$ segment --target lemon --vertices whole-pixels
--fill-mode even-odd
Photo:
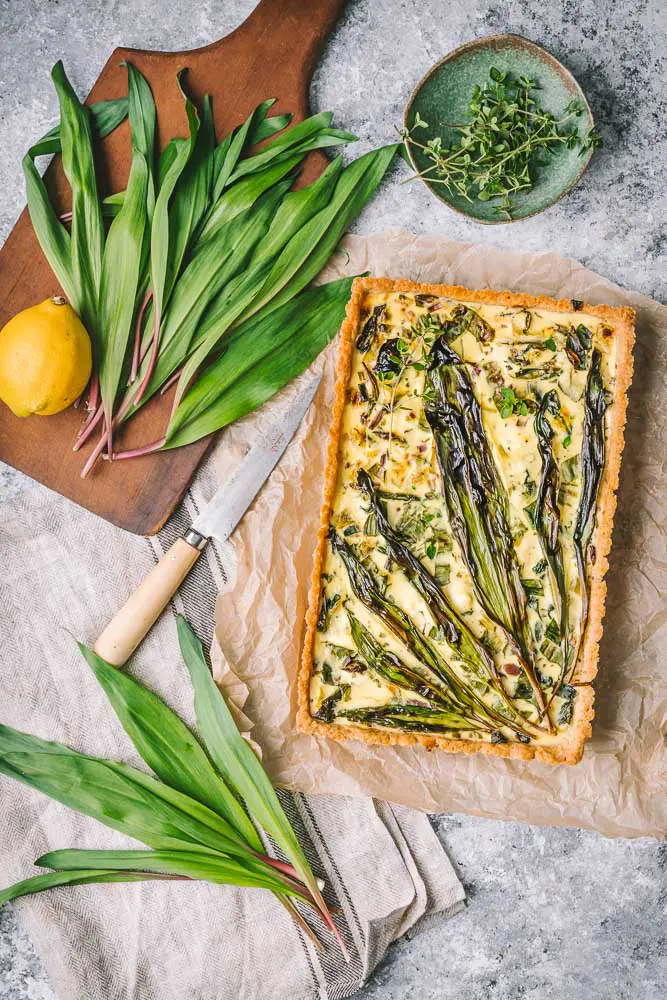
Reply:
[[[70,305],[62,297],[53,297],[20,312],[9,321],[0,332],[0,399],[6,403],[16,416],[23,417],[33,414],[48,415],[57,413],[71,405],[83,391],[91,375],[92,363],[91,343],[88,334],[81,321]]]

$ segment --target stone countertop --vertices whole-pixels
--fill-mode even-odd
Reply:
[[[394,138],[409,91],[428,67],[457,45],[480,35],[512,31],[544,44],[575,73],[589,99],[605,142],[580,185],[561,202],[537,217],[505,227],[481,227],[449,211],[418,184],[401,187],[395,179],[383,188],[354,226],[362,234],[402,227],[415,232],[529,250],[549,249],[577,259],[616,282],[664,301],[667,296],[665,216],[667,171],[663,134],[666,108],[664,41],[667,11],[661,0],[507,0],[504,4],[479,0],[374,0],[350,0],[321,60],[311,88],[313,110],[334,109],[338,122],[361,136],[353,155]],[[388,1000],[580,1000],[657,1000],[667,979],[663,914],[665,847],[651,840],[611,840],[577,830],[533,827],[448,815],[433,820],[468,892],[468,908],[453,920],[395,945],[359,998]],[[254,0],[188,0],[174,5],[162,0],[133,0],[129,5],[93,0],[0,0],[0,163],[4,197],[0,206],[0,241],[5,239],[24,201],[20,159],[28,145],[57,120],[57,101],[48,77],[51,65],[61,57],[78,92],[86,94],[114,47],[121,45],[160,49],[198,47],[232,30],[250,11]],[[40,964],[11,907],[0,909],[0,999],[5,1000],[55,1000]],[[0,463],[0,498],[23,487],[23,478]]]

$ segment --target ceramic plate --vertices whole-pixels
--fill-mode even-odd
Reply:
[[[572,99],[579,101],[585,112],[573,121],[581,138],[594,126],[593,117],[586,98],[574,77],[557,59],[542,47],[520,36],[507,34],[484,37],[457,48],[432,68],[414,89],[405,111],[404,120],[407,129],[412,129],[417,112],[430,127],[418,130],[419,142],[445,135],[449,126],[469,120],[468,105],[474,86],[488,81],[491,67],[538,81],[540,105],[558,118]],[[536,214],[551,206],[580,180],[592,156],[592,149],[579,156],[581,146],[571,150],[559,146],[545,164],[537,168],[533,187],[512,197],[513,208],[511,220],[497,214],[498,200],[468,202],[459,195],[450,193],[443,185],[424,182],[435,196],[457,211],[480,222],[489,224],[513,221]],[[416,171],[422,170],[431,163],[422,152],[409,146],[409,154]]]

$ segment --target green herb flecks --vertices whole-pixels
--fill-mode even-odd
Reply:
[[[561,479],[563,486],[568,486],[577,483],[581,475],[581,460],[579,455],[574,455],[562,462],[560,471],[561,475]]]
[[[562,684],[556,692],[556,696],[562,699],[559,709],[556,716],[556,723],[560,726],[568,726],[572,720],[574,709],[574,703],[577,692],[576,688],[570,684]]]
[[[430,161],[430,165],[418,174],[432,183],[441,184],[451,193],[468,201],[497,199],[497,214],[511,218],[514,197],[519,191],[532,189],[539,172],[541,154],[561,148],[596,148],[600,143],[599,136],[593,130],[582,140],[577,133],[576,120],[585,110],[580,102],[571,101],[559,118],[543,109],[535,92],[539,88],[536,81],[492,68],[489,82],[474,88],[469,105],[470,121],[451,127],[453,138],[450,143],[438,136],[422,143],[418,137],[419,130],[429,126],[417,114],[411,128],[401,133],[407,147],[417,149]]]
[[[526,400],[517,396],[513,387],[502,387],[494,393],[493,400],[502,419],[507,419],[513,415],[523,416],[527,416],[529,412],[528,405]]]
[[[195,714],[198,728],[205,742],[210,757],[220,776],[245,805],[253,820],[270,835],[298,874],[298,878],[306,885],[315,905],[327,926],[336,937],[343,953],[347,957],[346,947],[330,915],[313,874],[274,789],[258,758],[247,741],[239,733],[230,710],[215,683],[205,658],[201,644],[184,618],[179,615],[177,623],[181,651],[193,684]]]
[[[562,368],[552,360],[550,360],[541,365],[526,365],[516,368],[513,372],[513,377],[520,380],[538,380],[555,381],[562,373]],[[526,406],[524,401],[524,407]]]
[[[538,598],[544,595],[544,588],[542,582],[538,580],[526,578],[522,578],[521,582],[527,596],[528,605],[535,608],[538,608]]]
[[[546,703],[533,667],[526,611],[526,596],[522,586],[509,523],[508,499],[490,450],[482,424],[481,411],[466,371],[458,355],[441,338],[433,345],[428,376],[433,401],[425,403],[426,415],[434,435],[444,494],[451,527],[471,576],[479,600],[488,616],[503,629],[533,688],[541,715],[546,713]]]

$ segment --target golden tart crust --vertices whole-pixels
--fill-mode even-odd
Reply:
[[[630,307],[595,306],[570,300],[486,290],[471,290],[461,286],[419,284],[409,280],[367,277],[355,279],[341,332],[336,375],[335,397],[328,445],[320,523],[317,538],[306,619],[306,632],[297,683],[298,691],[297,727],[304,732],[340,741],[359,740],[368,744],[409,746],[419,744],[430,750],[436,749],[469,754],[480,753],[517,759],[534,759],[553,764],[576,764],[581,759],[585,743],[591,736],[594,713],[594,691],[591,683],[597,674],[599,645],[602,634],[606,595],[605,578],[610,550],[627,410],[627,393],[632,377],[635,312]],[[355,338],[360,326],[364,302],[369,293],[422,293],[473,303],[571,313],[576,310],[613,325],[616,348],[616,375],[613,394],[613,415],[598,502],[595,539],[596,561],[590,572],[590,599],[588,621],[572,682],[578,689],[571,724],[550,742],[525,744],[515,742],[495,743],[437,735],[388,731],[352,725],[338,726],[320,722],[311,716],[309,696],[316,628],[319,611],[321,579],[338,470],[341,434]]]

